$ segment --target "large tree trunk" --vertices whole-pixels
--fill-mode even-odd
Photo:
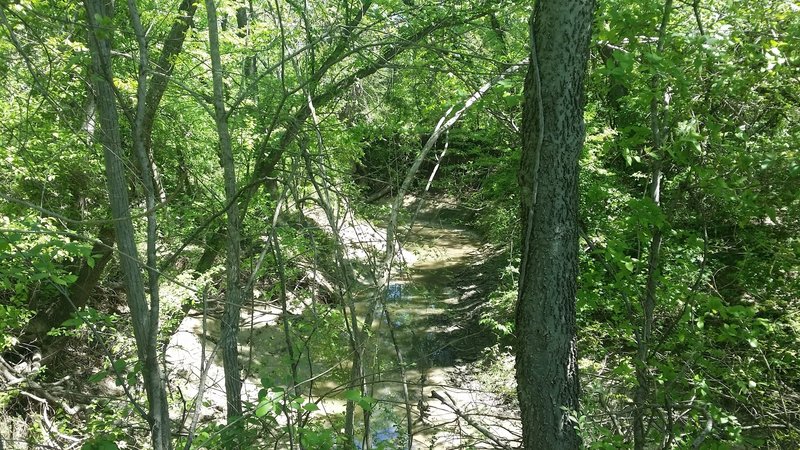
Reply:
[[[121,157],[123,153],[114,89],[112,85],[113,75],[110,38],[114,31],[102,25],[111,15],[103,0],[85,0],[85,7],[91,31],[89,41],[94,75],[93,80],[101,133],[99,139],[104,149],[105,169],[115,232],[120,256],[120,265],[123,275],[139,359],[142,365],[143,381],[148,400],[148,420],[151,431],[151,444],[155,450],[171,449],[170,427],[166,395],[158,361],[155,343],[157,324],[152,323],[141,274],[130,209],[124,163]]]
[[[578,409],[579,387],[576,344],[575,301],[577,288],[578,210],[578,162],[584,138],[583,109],[584,97],[583,88],[593,8],[593,0],[556,1],[539,0],[531,19],[531,58],[525,85],[523,125],[523,148],[520,177],[522,199],[523,247],[516,321],[516,365],[519,399],[522,415],[524,449],[579,449],[581,442],[571,417]]]

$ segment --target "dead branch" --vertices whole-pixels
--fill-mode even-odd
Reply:
[[[463,419],[471,426],[497,445],[504,449],[511,450],[511,447],[510,447],[496,436],[489,430],[473,419],[468,415],[464,413],[456,406],[454,401],[446,391],[445,394],[449,398],[447,399],[437,392],[432,390],[430,396],[438,400],[450,409],[459,417]]]

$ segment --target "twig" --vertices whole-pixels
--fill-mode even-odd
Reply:
[[[711,432],[713,428],[714,422],[712,415],[711,415],[706,407],[706,416],[707,420],[706,425],[703,431],[697,437],[692,444],[692,449],[699,449],[701,445],[706,438]]]
[[[470,425],[490,440],[504,449],[511,450],[509,446],[503,442],[490,431],[459,410],[450,396],[445,391],[445,395],[451,398],[448,400],[436,391],[431,390],[431,397],[437,399],[454,412],[458,417],[462,418]]]

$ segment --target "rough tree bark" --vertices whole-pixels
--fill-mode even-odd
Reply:
[[[584,138],[583,108],[584,100],[583,88],[588,52],[593,6],[593,0],[538,0],[531,18],[531,58],[525,85],[523,124],[523,148],[520,172],[521,206],[523,234],[518,303],[516,313],[516,370],[519,400],[522,414],[524,449],[579,449],[581,444],[575,425],[569,417],[578,410],[579,387],[576,344],[575,299],[577,289],[578,209],[578,162]]]
[[[89,41],[94,76],[93,82],[101,131],[99,141],[103,147],[108,190],[114,226],[120,257],[120,267],[123,274],[139,360],[142,365],[143,381],[148,401],[148,423],[151,433],[151,444],[155,450],[170,450],[171,439],[167,400],[156,349],[156,336],[153,330],[157,330],[157,324],[152,323],[140,268],[129,204],[128,189],[122,157],[123,153],[116,99],[112,83],[113,75],[110,39],[114,32],[111,28],[103,25],[112,15],[103,0],[85,0],[84,4],[90,28]]]

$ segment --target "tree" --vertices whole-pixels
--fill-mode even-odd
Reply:
[[[225,373],[228,425],[234,425],[234,430],[241,429],[242,424],[238,423],[242,415],[241,389],[242,385],[238,354],[238,332],[242,302],[239,274],[240,252],[239,210],[236,201],[236,175],[223,91],[222,66],[219,47],[219,34],[217,22],[216,6],[213,0],[205,0],[208,20],[209,50],[212,65],[213,97],[216,127],[219,139],[219,154],[224,173],[224,185],[226,202],[230,205],[227,210],[226,300],[225,310],[223,319],[221,343]]]
[[[100,142],[103,148],[109,196],[116,237],[120,254],[120,266],[123,273],[139,361],[141,365],[149,409],[147,417],[151,433],[151,441],[154,449],[171,449],[170,423],[165,388],[158,360],[157,341],[158,320],[158,304],[154,302],[148,306],[140,268],[131,213],[124,164],[122,157],[123,150],[117,106],[113,83],[113,71],[111,53],[111,30],[103,23],[112,16],[102,1],[86,0],[85,7],[90,29],[89,41],[94,79],[94,86],[101,133]],[[150,274],[152,280],[153,275],[151,267]]]
[[[800,440],[799,352],[800,231],[800,85],[798,79],[800,19],[793,1],[617,0],[556,3],[483,0],[356,0],[123,2],[50,0],[0,2],[0,347],[0,433],[7,448],[19,439],[41,447],[122,448],[154,439],[153,447],[254,448],[408,448],[452,430],[430,414],[439,404],[459,414],[459,398],[429,390],[450,359],[485,353],[490,382],[480,390],[504,396],[517,387],[504,347],[516,343],[526,448],[620,448],[787,447]],[[469,222],[502,252],[465,255],[481,274],[448,266],[428,276],[416,271],[404,252],[444,242],[408,224],[432,219],[431,199],[445,195],[467,207],[439,217]],[[517,416],[469,411],[460,439],[521,448],[496,426],[493,418]],[[438,316],[439,286],[452,281],[459,292],[457,315]],[[225,394],[209,391],[225,368]],[[588,51],[588,9],[597,20]],[[123,396],[97,382],[112,376]],[[585,109],[582,104],[583,63],[588,65]],[[497,336],[475,327],[478,316]],[[518,419],[497,426],[520,426]]]
[[[522,130],[523,148],[520,171],[521,204],[523,238],[518,301],[516,312],[516,368],[525,448],[571,449],[581,447],[573,417],[578,408],[579,386],[577,360],[575,302],[577,289],[578,197],[578,163],[584,139],[583,90],[593,7],[592,0],[565,2],[540,0],[530,19],[530,63],[524,86],[525,92]]]
[[[662,231],[656,226],[652,226],[652,237],[649,244],[646,288],[641,301],[642,315],[641,326],[637,334],[637,345],[636,375],[638,384],[634,397],[635,408],[633,421],[634,449],[643,450],[646,444],[645,413],[650,393],[648,369],[648,361],[651,351],[650,344],[657,300],[657,292],[662,240]],[[651,143],[655,157],[651,165],[651,181],[648,187],[648,197],[657,209],[661,207],[661,197],[664,157],[662,141],[662,106],[660,99],[664,97],[659,93],[653,93],[650,106]],[[667,27],[672,8],[672,0],[666,0],[658,35],[657,50],[660,54],[663,51]],[[650,86],[657,92],[659,85],[658,78],[654,76]]]

